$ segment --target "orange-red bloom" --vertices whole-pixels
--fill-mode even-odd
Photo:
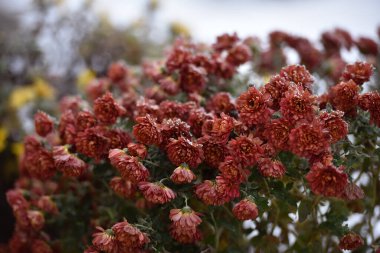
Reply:
[[[181,137],[176,140],[172,139],[171,143],[166,146],[167,154],[169,159],[173,164],[178,166],[183,163],[187,163],[190,167],[195,168],[203,161],[204,157],[203,151],[202,149],[202,145],[191,141],[185,138]]]
[[[268,108],[268,104],[269,97],[262,93],[254,87],[250,87],[247,91],[243,93],[237,98],[236,105],[238,112],[239,112],[240,120],[244,123],[249,126],[253,126],[259,124],[267,122],[270,118],[272,111]]]
[[[356,63],[346,65],[344,72],[342,74],[341,78],[344,82],[345,81],[353,80],[357,85],[361,85],[370,80],[371,75],[372,77],[373,71],[373,67],[371,64],[364,62],[354,62]]]
[[[52,132],[54,125],[54,123],[52,119],[49,115],[44,112],[40,111],[38,111],[34,116],[34,118],[35,130],[37,134],[43,137],[47,136],[48,134]]]
[[[141,163],[139,161],[136,157],[127,155],[123,150],[117,149],[113,149],[109,151],[109,158],[112,165],[113,166],[118,169],[123,179],[136,183],[147,180],[149,176],[149,172],[145,166]]]
[[[64,175],[68,176],[77,177],[83,174],[87,167],[86,163],[73,154],[72,154],[68,151],[68,147],[64,146],[56,146],[54,147],[53,148],[53,157],[55,165],[59,171],[61,171]]]
[[[126,221],[121,222],[117,223],[111,227],[117,240],[121,245],[121,247],[141,248],[145,245],[150,241],[147,235],[131,224]]]
[[[133,128],[133,134],[137,141],[138,141],[146,145],[159,145],[162,141],[162,137],[160,129],[158,124],[152,116],[148,115],[145,116],[136,118],[137,123]]]
[[[339,242],[339,248],[342,250],[354,250],[362,246],[364,243],[363,239],[358,234],[351,232],[342,237]]]
[[[284,165],[278,160],[274,160],[270,158],[263,158],[258,160],[258,169],[261,174],[265,177],[280,178],[284,175],[286,170]]]
[[[259,138],[255,138],[244,136],[240,136],[233,139],[228,142],[229,155],[230,154],[236,161],[240,162],[244,166],[251,166],[255,165],[258,159],[262,156],[263,152],[263,150],[261,146],[262,142]]]
[[[170,178],[174,183],[179,184],[190,183],[194,180],[196,179],[196,175],[191,171],[187,164],[182,164],[175,169],[170,177]]]
[[[240,220],[242,221],[252,219],[256,219],[258,215],[258,210],[256,205],[250,198],[246,198],[237,203],[234,207],[232,211],[235,217]]]
[[[332,165],[322,166],[324,165],[318,164],[314,164],[309,172],[306,176],[308,182],[313,193],[329,197],[340,197],[346,187],[348,183],[348,178],[347,174],[343,172],[344,168],[343,165],[337,168]]]
[[[148,182],[141,182],[137,185],[142,192],[146,200],[153,203],[158,204],[163,204],[168,202],[172,200],[176,197],[176,194],[172,190],[161,183],[159,182],[152,183]]]
[[[106,125],[111,125],[115,123],[118,117],[124,115],[127,111],[120,105],[115,101],[111,93],[109,92],[108,92],[101,97],[100,97],[95,100],[93,105],[94,113],[97,119],[98,120],[102,123]]]
[[[319,117],[319,118],[323,123],[325,129],[327,129],[331,140],[331,143],[334,143],[344,138],[348,133],[348,126],[347,122],[344,121],[343,118],[344,113],[340,111],[334,111],[329,113],[327,112],[322,112]]]

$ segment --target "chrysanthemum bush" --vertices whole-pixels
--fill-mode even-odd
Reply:
[[[41,111],[35,114],[36,135],[26,136],[24,153],[20,166],[20,178],[6,196],[16,218],[16,227],[8,246],[10,252],[246,252],[336,252],[345,249],[367,252],[378,247],[379,240],[374,230],[378,218],[379,160],[380,94],[376,91],[363,92],[363,87],[369,83],[376,84],[377,73],[375,67],[378,54],[376,42],[355,40],[345,31],[339,29],[322,35],[323,49],[319,50],[306,39],[279,32],[271,33],[269,49],[262,50],[256,38],[241,39],[235,34],[221,34],[213,45],[198,44],[182,39],[175,41],[162,60],[145,62],[140,68],[126,66],[121,60],[110,65],[107,74],[92,81],[83,96],[64,97],[61,102],[60,115],[55,118]],[[342,47],[360,49],[363,61],[345,63],[340,54]],[[300,64],[287,66],[284,51],[289,46],[299,54]],[[362,218],[356,225],[348,226],[346,222],[352,213],[362,214]],[[238,73],[241,65],[250,65],[248,73]],[[248,82],[251,75],[265,77],[256,82]],[[327,92],[321,94],[317,92],[323,86]]]

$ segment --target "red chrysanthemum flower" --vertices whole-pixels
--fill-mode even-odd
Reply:
[[[234,127],[234,122],[233,118],[229,116],[222,113],[219,118],[215,117],[213,119],[205,120],[202,127],[202,132],[203,136],[206,136],[208,141],[216,143],[224,144],[228,142],[228,139]]]
[[[108,69],[107,74],[108,78],[113,82],[118,82],[124,80],[127,75],[127,68],[125,63],[121,61],[117,62],[111,63]]]
[[[239,39],[236,33],[234,33],[230,35],[226,33],[217,37],[217,42],[212,45],[214,49],[214,50],[219,51],[227,50],[233,47],[239,40]]]
[[[196,175],[191,171],[187,164],[182,164],[175,169],[170,177],[170,178],[174,183],[179,184],[190,183],[196,179]]]
[[[60,171],[65,175],[68,176],[77,177],[83,174],[87,167],[86,163],[73,154],[70,153],[67,146],[57,146],[53,147],[53,157],[56,168]]]
[[[119,195],[125,198],[131,198],[134,194],[136,190],[135,184],[134,186],[131,181],[124,180],[123,178],[119,177],[113,177],[110,182],[109,184],[112,189]]]
[[[373,56],[377,56],[379,52],[377,42],[370,38],[364,37],[360,37],[355,43],[360,52],[365,55]]]
[[[197,137],[200,137],[202,134],[202,127],[205,121],[213,118],[211,114],[206,113],[204,109],[202,107],[200,108],[194,109],[190,111],[189,116],[187,120],[187,123],[191,126],[191,130],[193,134]]]
[[[252,58],[252,54],[250,48],[246,45],[242,43],[241,43],[234,45],[230,50],[229,48],[228,54],[226,58],[226,61],[231,64],[235,66],[238,66],[243,64],[247,62]]]
[[[356,114],[356,106],[358,105],[359,93],[359,86],[353,81],[352,80],[345,82],[341,82],[330,88],[329,97],[330,102],[336,110],[339,110],[344,112],[349,115],[355,116]]]
[[[359,186],[354,183],[348,183],[341,195],[340,197],[345,200],[350,201],[363,199],[365,197],[365,193],[364,192]]]
[[[167,58],[166,63],[166,67],[169,72],[171,72],[177,69],[180,69],[182,66],[190,61],[191,53],[189,49],[184,46],[177,46],[173,48]]]
[[[316,120],[310,123],[302,123],[297,127],[291,130],[289,137],[289,147],[292,152],[297,155],[304,157],[309,158],[313,156],[318,155],[328,149],[330,139],[327,131],[323,127],[320,121]]]
[[[263,149],[261,147],[262,142],[259,138],[255,138],[244,136],[240,136],[233,139],[228,142],[229,155],[230,154],[237,161],[241,162],[243,166],[252,166],[256,164],[257,160],[261,157],[263,153]]]
[[[182,90],[188,93],[198,92],[202,91],[205,87],[207,80],[207,74],[204,68],[195,66],[196,65],[190,64],[186,64],[188,65],[183,66],[180,71],[180,76],[179,83]]]
[[[319,117],[319,118],[323,123],[325,129],[327,129],[331,140],[331,143],[334,143],[340,140],[345,137],[348,133],[348,126],[347,122],[344,121],[343,118],[344,113],[340,111],[334,111],[329,113],[327,112],[322,112]]]
[[[257,218],[258,216],[258,209],[255,203],[249,198],[246,198],[242,200],[235,205],[232,211],[234,215],[237,219],[242,221],[251,219],[253,220]]]
[[[224,176],[216,176],[215,183],[216,181],[216,188],[218,199],[219,205],[229,202],[234,199],[240,197],[240,187],[239,182],[233,181],[227,180],[229,179],[222,177]]]
[[[170,233],[171,237],[175,239],[177,241],[183,244],[189,244],[194,243],[197,241],[201,240],[201,234],[200,230],[196,227],[187,227],[189,228],[178,227],[172,224],[169,229],[170,229]]]
[[[324,166],[318,163],[313,165],[311,169],[305,177],[307,180],[313,193],[329,197],[339,197],[345,189],[348,183],[348,178],[347,174],[343,172],[344,168],[343,165],[337,168],[332,165]]]
[[[370,115],[370,124],[374,124],[378,127],[380,127],[380,93],[377,91],[373,91],[364,94],[359,97],[359,106],[364,110],[365,110],[369,111]]]
[[[214,168],[218,168],[219,164],[223,161],[228,152],[228,150],[225,144],[221,143],[215,143],[210,140],[210,138],[205,137],[198,140],[202,145],[203,152],[204,156],[204,162],[208,165]]]
[[[98,161],[106,157],[108,153],[110,146],[110,139],[106,135],[107,129],[99,126],[88,128],[83,132],[79,132],[77,136],[75,141],[76,147],[78,152],[87,156],[95,159]]]
[[[229,114],[234,110],[235,110],[235,106],[230,94],[226,92],[219,92],[215,94],[207,101],[207,102],[206,106],[207,110],[215,113],[218,114],[224,113]]]
[[[18,189],[11,189],[13,190],[8,190],[6,194],[7,201],[14,211],[20,209],[24,209],[24,210],[28,209],[30,205],[23,195],[23,194],[22,190]]]
[[[129,133],[121,129],[108,129],[104,132],[104,136],[109,139],[109,149],[112,149],[119,148],[119,149],[127,147],[128,144],[131,140]]]
[[[158,111],[159,117],[158,116],[160,122],[161,122],[166,119],[174,118],[178,118],[184,121],[188,119],[190,111],[196,108],[197,106],[195,102],[191,101],[186,102],[184,103],[173,101],[166,100],[162,102],[161,102],[159,106],[159,113]]]
[[[354,250],[362,246],[364,243],[363,239],[359,235],[352,232],[350,232],[342,237],[339,242],[339,248],[342,250]]]
[[[40,111],[39,111],[34,115],[34,119],[35,129],[36,133],[42,137],[44,137],[46,136],[53,131],[54,124],[53,120],[49,115],[44,112]]]
[[[139,161],[137,157],[127,155],[123,150],[117,149],[113,149],[109,151],[109,158],[112,165],[113,166],[118,169],[123,179],[136,183],[147,180],[149,176],[149,172],[145,166],[141,163]]]
[[[108,92],[101,97],[100,97],[95,100],[93,105],[94,113],[97,119],[98,120],[102,123],[107,125],[111,125],[115,123],[118,117],[123,115],[127,112],[126,111],[122,106],[117,103],[116,102],[110,92]]]
[[[35,241],[34,239],[31,245],[31,253],[52,253],[54,252],[50,245],[45,241],[40,239],[36,239]]]
[[[180,91],[180,89],[178,81],[176,80],[171,76],[166,76],[168,77],[164,77],[159,80],[158,83],[160,86],[160,88],[168,94],[172,96],[173,96],[179,93]]]
[[[284,97],[280,102],[280,110],[283,117],[291,122],[296,122],[302,119],[310,121],[313,119],[315,112],[315,105],[314,105],[316,101],[315,97],[310,94],[307,90],[303,90],[296,86],[290,86]]]
[[[33,142],[31,138],[27,138],[25,141],[25,153],[23,159],[22,164],[29,174],[31,176],[40,179],[45,180],[51,177],[55,174],[56,170],[54,163],[53,157],[51,152],[42,147],[38,142],[33,144],[29,142]],[[38,143],[39,144],[40,145],[34,145]]]
[[[43,211],[47,213],[56,214],[59,212],[56,204],[52,199],[50,196],[42,196],[37,200],[36,205],[37,207]]]
[[[109,89],[111,85],[109,79],[105,78],[101,78],[99,79],[94,79],[87,85],[86,89],[86,93],[89,99],[89,100],[93,101],[105,94]]]
[[[71,144],[71,145],[75,144],[75,140],[77,132],[76,127],[75,116],[72,110],[67,110],[62,113],[58,127],[59,135],[63,144]]]
[[[137,141],[138,141],[146,145],[156,145],[158,146],[162,141],[162,137],[160,129],[158,124],[153,117],[148,114],[147,116],[141,117],[136,118],[137,123],[133,128],[133,134]]]
[[[82,111],[78,113],[76,117],[76,128],[78,132],[84,131],[89,128],[94,127],[97,125],[97,120],[93,114],[91,112],[87,111]]]
[[[152,183],[148,182],[141,182],[137,185],[142,192],[146,200],[147,200],[152,203],[159,204],[163,204],[169,202],[175,198],[176,196],[175,192],[161,183],[159,182]]]
[[[171,138],[176,139],[180,137],[189,138],[191,137],[190,126],[185,122],[178,118],[171,118],[167,119],[164,119],[162,123],[160,125],[160,129],[162,137],[161,147],[165,148],[167,144],[169,144]]]
[[[92,235],[93,239],[92,242],[95,247],[100,250],[109,253],[114,253],[118,252],[118,244],[116,238],[112,229],[109,229],[105,230],[101,227],[97,227],[97,232]]]
[[[354,62],[356,63],[346,65],[344,72],[343,72],[341,77],[342,81],[346,81],[353,80],[357,85],[361,85],[370,80],[371,75],[372,77],[373,71],[373,67],[371,64],[364,62]]]
[[[195,193],[198,198],[207,205],[221,205],[222,203],[221,198],[220,200],[218,195],[216,183],[214,181],[206,180],[201,183],[195,186]]]
[[[189,207],[187,206],[181,209],[171,209],[170,212],[169,217],[170,219],[173,223],[172,224],[177,227],[187,228],[188,227],[195,227],[201,224],[202,220],[199,216],[201,215],[193,210]]]
[[[145,159],[148,153],[146,146],[142,144],[136,143],[129,143],[127,146],[128,153],[133,156],[139,157],[141,159]]]
[[[326,150],[317,155],[313,156],[309,158],[309,165],[311,166],[316,163],[319,163],[325,166],[330,165],[332,165],[333,157],[331,150]]]
[[[291,126],[290,122],[289,122],[283,118],[279,118],[281,119],[277,119],[273,120],[266,125],[263,135],[271,145],[275,148],[279,150],[287,150],[288,146],[289,134],[291,130]]]
[[[268,102],[269,96],[264,95],[254,87],[250,87],[247,91],[241,94],[238,98],[236,102],[236,106],[239,113],[240,119],[242,122],[249,126],[253,126],[259,124],[267,122],[270,118],[272,111],[268,108],[267,104]]]
[[[263,86],[262,93],[265,94],[269,94],[271,98],[270,104],[270,108],[277,110],[280,108],[280,102],[281,100],[284,96],[289,87],[290,83],[290,81],[279,75],[274,75],[276,76],[272,76],[268,83]]]
[[[166,146],[167,154],[169,159],[174,165],[178,166],[183,163],[187,163],[191,168],[195,168],[203,161],[204,157],[203,151],[202,149],[202,145],[193,142],[185,138],[181,137],[176,140],[172,139],[171,143]]]
[[[313,77],[305,67],[306,66],[300,65],[291,65],[281,69],[280,76],[291,82],[295,83],[297,86],[309,91],[310,93],[312,90],[312,85],[314,81]]]
[[[245,182],[250,174],[249,170],[243,168],[240,163],[236,162],[234,158],[230,156],[227,156],[223,162],[219,164],[218,168],[223,178],[224,178],[230,181],[240,183]]]
[[[121,222],[117,223],[116,224],[112,226],[112,231],[113,231],[118,242],[120,242],[122,247],[142,248],[145,245],[150,241],[147,235],[131,224],[126,221]]]
[[[32,228],[37,231],[40,231],[43,227],[45,224],[45,219],[43,213],[39,211],[35,210],[28,210],[27,213],[27,217],[30,223],[31,228]]]
[[[285,167],[282,163],[282,162],[278,160],[274,160],[270,158],[263,158],[258,160],[258,169],[262,176],[263,175],[265,177],[280,178],[284,175],[286,171]]]

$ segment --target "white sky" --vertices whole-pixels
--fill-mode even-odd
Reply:
[[[240,36],[257,35],[263,38],[274,29],[281,29],[316,40],[321,32],[336,26],[348,29],[356,36],[361,35],[376,37],[376,27],[380,25],[380,0],[263,0],[160,0],[161,7],[157,17],[157,30],[173,20],[181,21],[190,28],[194,37],[203,41],[211,41],[220,33],[237,31]],[[147,1],[137,0],[95,0],[95,7],[97,12],[106,12],[114,23],[121,25],[138,18],[144,8]]]

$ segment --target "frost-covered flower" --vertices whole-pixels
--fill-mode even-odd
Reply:
[[[250,175],[250,171],[246,169],[243,168],[240,163],[239,163],[231,156],[227,156],[223,162],[219,164],[218,168],[222,176],[230,181],[234,181],[240,183],[246,181],[249,175]]]
[[[114,253],[118,252],[118,246],[116,238],[114,234],[113,230],[109,229],[105,230],[101,227],[97,227],[97,232],[96,232],[92,235],[93,239],[92,242],[95,247],[100,250],[108,253]]]
[[[153,203],[158,204],[163,204],[169,202],[175,198],[176,196],[175,192],[173,191],[169,188],[164,185],[160,182],[150,183],[152,182],[141,182],[137,185],[142,192],[146,200]]]
[[[229,154],[237,161],[242,163],[241,164],[244,166],[251,166],[255,165],[258,159],[262,156],[263,152],[263,150],[261,146],[262,142],[259,138],[255,138],[244,136],[239,136],[234,139],[230,140],[228,143]]]
[[[109,151],[109,158],[112,165],[120,172],[121,176],[124,180],[131,181],[132,183],[136,183],[147,180],[149,176],[149,171],[136,157],[127,155],[123,150],[117,149],[113,149]]]
[[[275,119],[269,122],[265,127],[264,133],[263,134],[264,136],[271,145],[275,148],[279,150],[287,150],[288,148],[289,135],[291,130],[291,123],[283,118],[279,118],[281,119]]]
[[[53,120],[49,115],[44,112],[40,111],[38,111],[34,116],[34,118],[35,130],[37,134],[43,137],[47,136],[47,135],[53,131],[54,124]]]
[[[121,245],[121,247],[141,248],[145,245],[150,241],[147,234],[146,234],[142,232],[136,227],[131,224],[127,221],[122,221],[124,222],[119,222],[112,226],[112,230],[117,240]]]
[[[202,145],[191,141],[183,137],[180,137],[176,140],[172,139],[171,143],[169,143],[166,147],[167,154],[169,159],[173,164],[178,166],[183,163],[187,163],[191,168],[195,168],[203,161],[204,157],[203,151],[202,149]]]
[[[342,250],[354,250],[362,246],[364,243],[363,239],[358,234],[351,232],[341,237],[339,243],[339,248]]]
[[[115,101],[111,93],[109,92],[108,92],[101,97],[100,97],[95,100],[93,105],[94,113],[97,119],[98,120],[102,123],[106,125],[111,125],[115,123],[118,117],[124,115],[127,111],[120,105]]]
[[[284,175],[286,171],[285,166],[280,162],[282,161],[272,159],[270,158],[263,158],[258,160],[258,169],[261,174],[265,177],[280,178]]]
[[[137,141],[138,141],[146,145],[156,145],[158,146],[162,141],[162,137],[160,129],[158,124],[152,116],[148,115],[145,115],[147,116],[135,118],[137,123],[133,128],[133,134]]]
[[[314,80],[312,76],[306,68],[302,65],[291,65],[281,69],[280,76],[291,82],[295,83],[298,87],[302,87],[302,88],[311,92],[312,88],[312,83],[313,85]]]
[[[348,178],[347,174],[343,172],[344,168],[343,165],[337,168],[333,165],[329,165],[325,166],[317,163],[313,165],[311,169],[305,177],[307,180],[313,193],[329,197],[338,197],[342,194],[346,187],[348,183]]]
[[[196,179],[196,175],[191,171],[187,164],[182,164],[175,169],[170,177],[170,178],[174,183],[179,184],[190,183]]]
[[[342,111],[346,114],[355,116],[356,114],[356,106],[358,105],[359,93],[359,87],[354,81],[350,80],[346,82],[341,82],[330,88],[329,97],[330,102],[336,110],[338,110]]]
[[[232,211],[235,217],[240,220],[242,221],[252,219],[256,219],[258,215],[258,209],[255,203],[249,198],[246,198],[242,200],[235,205]]]
[[[335,111],[331,112],[323,112],[319,115],[319,119],[323,122],[324,128],[327,129],[331,140],[331,143],[334,143],[344,138],[348,133],[348,126],[347,122],[344,121],[343,118],[344,113],[340,111]]]
[[[373,67],[371,64],[364,62],[354,62],[356,63],[346,65],[344,72],[342,74],[341,78],[344,82],[345,81],[353,80],[357,85],[361,85],[370,80],[371,75],[372,77],[373,71]]]
[[[268,121],[271,115],[272,111],[268,107],[267,102],[268,104],[269,96],[263,94],[258,90],[254,87],[250,87],[247,91],[243,93],[237,98],[236,105],[238,112],[239,112],[240,120],[244,123],[249,126],[253,126],[255,125],[264,123]]]
[[[311,123],[302,123],[297,127],[291,130],[289,137],[289,147],[292,152],[297,155],[308,158],[319,154],[325,151],[329,148],[329,142],[330,138],[327,131],[323,127],[322,122],[316,120]]]
[[[70,153],[67,146],[56,146],[54,147],[53,148],[53,155],[54,163],[57,169],[67,176],[77,177],[83,174],[84,172],[87,168],[87,164],[82,160],[73,154]]]

